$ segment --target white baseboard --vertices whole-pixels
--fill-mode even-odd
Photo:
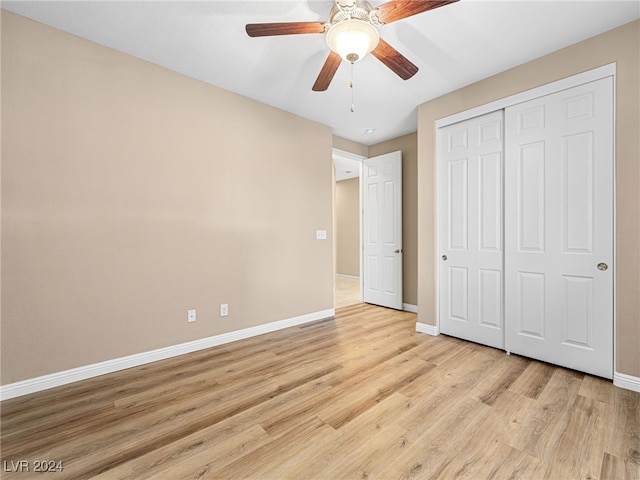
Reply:
[[[640,392],[640,377],[636,377],[616,372],[614,373],[613,382],[615,386],[637,392]]]
[[[418,313],[418,309],[417,305],[403,303],[403,310],[406,311],[413,313]]]
[[[325,310],[222,334],[185,343],[93,364],[5,385],[0,387],[0,401],[5,400],[56,387],[110,373],[173,357],[220,345],[282,329],[335,316],[335,309]]]
[[[337,277],[342,278],[356,280],[360,280],[360,277],[358,276],[349,275],[345,274],[336,274]]]
[[[417,322],[416,325],[416,331],[421,333],[425,333],[434,336],[438,336],[439,334],[439,327],[430,325],[419,322]]]

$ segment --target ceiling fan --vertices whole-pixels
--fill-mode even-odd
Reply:
[[[315,91],[326,91],[343,59],[353,64],[370,53],[405,81],[417,73],[418,67],[380,37],[376,27],[387,24],[458,1],[459,0],[391,0],[375,8],[364,0],[337,0],[331,9],[328,22],[290,22],[247,24],[246,31],[249,36],[254,37],[301,34],[326,34],[326,41],[331,50],[312,88]]]

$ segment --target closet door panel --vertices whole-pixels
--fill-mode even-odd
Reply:
[[[494,252],[499,253],[502,249],[502,206],[501,202],[502,192],[502,157],[499,151],[489,154],[480,156],[479,163],[479,250],[485,252]]]
[[[591,254],[593,250],[594,180],[593,173],[593,147],[594,141],[593,132],[585,132],[567,136],[562,139],[561,152],[562,163],[561,168],[561,175],[563,180],[562,191],[562,203],[563,207],[562,230],[563,249],[564,253],[578,253]]]
[[[498,270],[479,269],[479,273],[480,305],[479,320],[480,324],[486,327],[498,329],[502,327],[500,320],[502,317],[502,272]]]
[[[469,222],[468,215],[468,182],[467,178],[468,166],[468,158],[462,158],[450,162],[448,166],[448,186],[449,194],[448,198],[449,212],[449,234],[448,243],[449,249],[464,252],[468,251],[468,226]]]
[[[533,143],[519,146],[517,152],[517,205],[518,209],[517,218],[518,250],[522,252],[531,252],[544,253],[545,247],[545,142],[534,142]],[[514,230],[508,230],[510,234]]]
[[[440,332],[498,348],[504,348],[503,320],[502,229],[503,223],[502,202],[503,154],[503,112],[499,111],[440,129],[438,144],[438,239],[440,260],[439,271],[439,322]]]
[[[608,378],[613,376],[613,85],[610,77],[510,107],[505,110],[505,285],[505,348],[510,351]]]

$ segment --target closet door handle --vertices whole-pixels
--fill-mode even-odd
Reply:
[[[599,263],[597,266],[597,268],[601,271],[606,271],[608,269],[608,265],[605,263]]]
[[[442,255],[442,259],[443,261],[447,261],[448,258],[447,255]]]

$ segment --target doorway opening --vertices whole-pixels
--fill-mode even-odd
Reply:
[[[334,225],[335,237],[335,251],[334,308],[340,308],[362,302],[362,281],[361,272],[362,250],[362,227],[361,184],[362,162],[366,157],[333,148],[333,159],[335,171]]]
[[[336,285],[350,279],[359,281],[360,296],[346,301],[365,302],[403,311],[403,290],[402,207],[402,154],[400,150],[373,157],[366,158],[334,150],[334,161],[336,165],[336,179],[334,216],[335,238],[334,248],[335,258]],[[338,170],[344,169],[344,174]]]

